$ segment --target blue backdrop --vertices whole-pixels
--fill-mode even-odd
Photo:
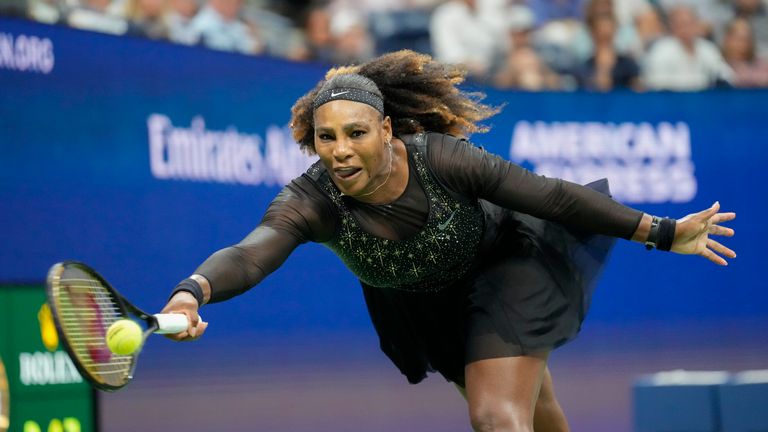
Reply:
[[[236,55],[3,19],[0,28],[0,281],[42,281],[49,266],[60,259],[77,259],[93,265],[122,292],[150,311],[162,307],[171,288],[216,249],[238,241],[259,223],[260,215],[285,182],[302,171],[310,159],[299,153],[286,127],[292,103],[322,77],[324,70],[316,65]],[[761,249],[768,239],[765,222],[768,150],[767,93],[731,91],[685,94],[586,93],[528,94],[467,87],[487,92],[489,103],[504,104],[504,110],[490,121],[491,132],[471,137],[478,144],[536,170],[585,182],[608,172],[618,198],[650,213],[680,217],[720,201],[725,209],[738,212],[737,237],[724,242],[740,254],[726,269],[701,259],[646,251],[638,244],[620,243],[598,288],[589,323],[628,323],[766,318],[768,286],[757,271],[766,263]],[[210,330],[224,339],[250,334],[371,331],[357,283],[334,256],[319,245],[306,245],[298,249],[282,268],[241,299],[206,308],[205,317],[217,325]]]

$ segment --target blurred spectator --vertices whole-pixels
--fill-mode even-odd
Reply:
[[[447,63],[464,64],[470,74],[477,76],[484,76],[488,73],[493,60],[500,51],[504,51],[503,35],[498,32],[493,24],[489,23],[485,17],[493,14],[481,13],[481,4],[484,0],[450,0],[436,8],[431,16],[430,31],[434,56],[439,61]]]
[[[128,33],[132,35],[136,35],[153,39],[157,39],[164,40],[169,38],[169,30],[166,19],[167,5],[167,0],[128,0],[126,4],[126,9],[125,16],[129,21]]]
[[[558,73],[568,73],[589,56],[589,48],[579,51],[577,47],[580,33],[584,37],[580,39],[590,46],[590,41],[583,28],[582,19],[584,7],[588,4],[587,0],[528,0],[528,4],[532,9],[536,17],[536,26],[535,45],[540,56],[547,65]]]
[[[500,88],[511,88],[531,91],[560,89],[560,79],[542,60],[532,45],[531,36],[535,21],[532,11],[524,6],[513,6],[509,12],[508,18],[510,47],[499,69],[493,77],[493,84]]]
[[[198,37],[191,24],[199,9],[198,0],[169,0],[170,7],[167,13],[168,36],[171,41],[187,45],[191,45],[196,43]]]
[[[314,60],[330,64],[359,63],[384,52],[405,48],[433,54],[438,61],[464,64],[473,79],[507,88],[532,90],[581,88],[603,90],[620,87],[678,90],[695,90],[730,84],[740,87],[768,87],[768,0],[0,0],[0,14],[27,16],[38,21],[115,34],[128,34],[248,54],[266,54],[296,60]],[[637,62],[641,64],[641,81],[637,79]],[[707,39],[721,41],[721,50]],[[666,35],[665,22],[669,23],[671,35]]]
[[[507,22],[508,12],[511,6],[518,5],[523,6],[524,0],[473,0],[476,4],[477,12],[480,19],[495,36],[503,39],[508,29]],[[506,48],[502,42],[502,49]]]
[[[111,8],[112,4],[111,0],[85,0],[85,3],[79,3],[69,11],[66,20],[67,24],[72,27],[87,30],[118,35],[125,34],[128,29],[128,22],[121,16],[112,12]]]
[[[332,18],[341,13],[347,13],[352,10],[360,17],[361,23],[366,30],[366,38],[371,45],[373,56],[403,49],[432,54],[432,44],[430,36],[430,22],[433,9],[447,0],[326,0]],[[506,4],[507,0],[479,0],[478,14],[482,17],[488,17],[482,13],[488,7],[482,7],[487,3],[497,2]],[[504,24],[498,21],[499,26]]]
[[[431,11],[424,9],[409,8],[400,10],[381,10],[372,12],[368,17],[369,29],[374,42],[376,55],[379,55],[404,49],[408,49],[418,52],[432,54],[432,47],[430,35],[430,25]]]
[[[753,39],[755,42],[756,55],[764,60],[768,58],[768,6],[759,0],[733,0],[734,6],[734,12],[735,16],[747,20],[751,26],[753,35]]]
[[[634,24],[641,46],[641,52],[646,53],[654,43],[666,35],[666,29],[662,18],[658,9],[654,7],[650,7],[643,12],[638,14],[634,20]]]
[[[753,27],[759,58],[762,54],[767,54],[762,45],[768,45],[768,0],[698,0],[694,2],[689,2],[691,7],[694,7],[705,22],[702,26],[702,36],[714,40],[722,40],[728,25],[733,19],[739,17],[747,19]],[[674,0],[663,0],[668,3]]]
[[[330,25],[330,30],[334,46],[333,61],[336,64],[347,64],[363,62],[373,57],[373,44],[364,20],[358,13],[351,9],[342,9],[332,15]]]
[[[261,6],[290,19],[295,27],[302,27],[308,12],[312,7],[318,3],[318,0],[258,0],[262,2]],[[321,0],[322,3],[327,3],[329,0]]]
[[[648,12],[648,11],[653,9],[648,0],[613,0],[613,6],[615,15],[619,28],[623,26],[633,26],[637,19]]]
[[[715,32],[721,20],[727,17],[731,8],[733,0],[650,0],[652,3],[657,4],[663,19],[668,22],[665,12],[679,6],[685,6],[693,9],[697,17],[697,33],[700,37],[714,41]]]
[[[240,16],[243,0],[208,0],[206,4],[194,18],[191,25],[200,43],[209,48],[226,51],[235,51],[247,54],[254,54],[262,51],[263,47],[261,42],[257,37],[255,29],[240,19]]]
[[[535,17],[532,10],[526,6],[520,5],[509,7],[505,15],[506,29],[509,38],[508,47],[511,50],[525,48],[533,46],[532,36],[535,28]]]
[[[26,0],[0,0],[0,15],[10,16],[14,16],[23,18],[31,15],[30,10],[31,9]]]
[[[241,17],[257,36],[262,46],[261,51],[269,55],[292,59],[303,59],[307,57],[306,47],[303,36],[294,26],[291,20],[251,1],[250,0],[242,10]]]
[[[563,73],[571,70],[579,63],[574,46],[574,40],[577,36],[580,30],[580,23],[573,21],[552,21],[537,30],[534,36],[536,49],[542,60],[554,70],[559,73]]]
[[[615,17],[615,22],[613,36],[613,43],[616,49],[619,53],[638,58],[643,54],[643,45],[631,20],[623,25],[618,19],[615,0],[589,0],[586,5],[585,12],[585,24],[575,36],[573,43],[573,49],[578,63],[582,64],[593,55],[594,48],[592,30],[588,24],[595,17],[599,15],[611,15]]]
[[[29,0],[27,7],[27,12],[30,18],[36,21],[51,24],[59,23],[63,16],[63,5],[58,0]]]
[[[755,40],[750,22],[744,18],[735,18],[727,27],[722,46],[723,57],[734,71],[733,86],[745,88],[768,86],[768,61],[757,58],[755,50]]]
[[[661,39],[654,44],[644,60],[643,81],[649,89],[689,91],[706,89],[731,82],[733,72],[723,59],[717,47],[711,42],[699,37],[699,23],[695,12],[692,8],[685,6],[678,6],[671,9],[668,14],[670,29],[672,36]]]
[[[524,49],[515,50],[508,56],[502,68],[495,76],[493,81],[493,85],[502,89],[517,89],[529,91],[555,90],[560,89],[560,78],[555,72],[551,71],[532,48],[522,48]]]
[[[308,11],[305,20],[304,29],[308,51],[308,58],[326,63],[333,63],[333,40],[330,27],[331,15],[326,5],[320,2],[313,5]]]
[[[331,0],[332,5],[332,9],[347,9],[352,8],[362,14],[367,15],[373,12],[401,10],[414,9],[431,9],[444,2],[444,0]]]
[[[638,88],[639,82],[639,68],[636,62],[631,57],[618,53],[615,47],[614,41],[617,24],[615,16],[611,13],[600,13],[589,17],[587,24],[595,47],[593,55],[578,68],[575,74],[580,88],[591,90],[606,91],[616,88]]]

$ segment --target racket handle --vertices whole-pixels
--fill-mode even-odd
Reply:
[[[187,330],[189,323],[185,314],[156,314],[153,316],[157,319],[158,329],[154,333],[161,334],[172,334]]]

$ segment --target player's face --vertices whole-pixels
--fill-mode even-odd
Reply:
[[[392,137],[391,121],[389,117],[384,117],[375,109],[367,104],[344,100],[336,100],[320,106],[314,113],[315,131],[314,137],[315,149],[328,171],[332,179],[341,192],[352,197],[367,194],[386,181],[391,165],[390,152],[386,144]]]

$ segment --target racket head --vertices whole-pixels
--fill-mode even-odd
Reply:
[[[156,327],[154,318],[144,313],[128,302],[97,272],[85,264],[73,261],[67,261],[53,265],[47,276],[47,295],[55,325],[63,345],[81,374],[85,378],[96,388],[106,391],[115,391],[125,386],[132,378],[140,348],[130,355],[118,355],[111,352],[106,345],[106,333],[109,326],[119,319],[131,319],[135,316],[145,323],[146,328],[142,336],[142,343]]]

